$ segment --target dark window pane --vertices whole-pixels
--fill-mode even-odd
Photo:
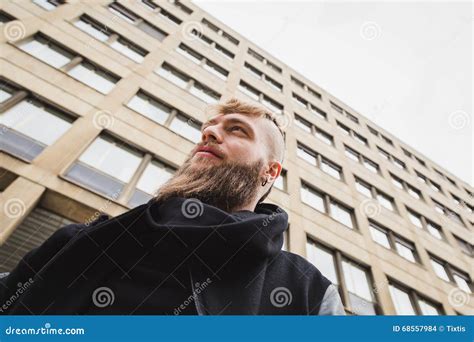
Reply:
[[[119,195],[123,189],[124,183],[104,174],[98,172],[86,166],[79,163],[75,163],[67,173],[66,177],[107,196],[116,199]]]
[[[29,161],[33,160],[36,156],[40,154],[46,146],[29,138],[2,125],[0,125],[0,151],[4,151],[12,154],[21,158]]]

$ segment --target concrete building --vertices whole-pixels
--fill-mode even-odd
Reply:
[[[184,1],[38,0],[11,0],[0,2],[0,149],[0,271],[10,271],[25,253],[41,243],[56,229],[69,223],[91,221],[101,212],[118,215],[151,198],[153,191],[173,173],[200,138],[199,127],[206,118],[205,109],[208,103],[232,97],[259,102],[280,115],[286,131],[286,157],[283,174],[268,199],[289,212],[290,222],[285,248],[310,260],[332,281],[338,285],[347,312],[353,314],[474,314],[472,187],[370,121],[350,107],[193,4]]]

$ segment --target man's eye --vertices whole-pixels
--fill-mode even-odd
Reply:
[[[232,131],[237,130],[239,130],[245,133],[245,131],[239,126],[233,126],[229,129]]]

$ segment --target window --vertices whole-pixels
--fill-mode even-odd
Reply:
[[[159,75],[181,88],[186,88],[188,85],[189,80],[190,82],[190,77],[189,77],[183,73],[169,65],[169,64],[164,63],[158,72]]]
[[[291,81],[299,87],[301,88],[310,94],[319,99],[321,99],[321,94],[313,89],[303,82],[299,80],[293,76],[291,76]]]
[[[332,136],[324,131],[320,129],[308,121],[304,119],[300,116],[296,114],[295,115],[295,124],[300,128],[307,132],[312,134],[317,137],[320,141],[330,146],[334,146],[334,140]]]
[[[418,214],[414,212],[410,211],[408,211],[409,218],[412,223],[416,226],[420,228],[423,228],[423,224],[421,218],[422,218],[421,215]]]
[[[302,184],[301,193],[301,200],[305,203],[318,210],[325,213],[326,209],[325,202],[323,194],[309,187],[304,184]]]
[[[443,234],[440,226],[430,221],[426,220],[426,228],[430,234],[440,240],[443,240]]]
[[[40,33],[37,33],[34,37],[25,40],[19,43],[18,47],[29,54],[54,67],[58,69],[70,63],[74,55],[74,54],[64,49],[47,37]]]
[[[235,58],[235,54],[231,52],[202,33],[195,29],[191,30],[191,34],[195,35],[198,40],[202,43],[213,49],[214,51],[219,53],[222,56],[230,60],[232,60]]]
[[[369,227],[372,238],[374,241],[386,248],[394,250],[402,257],[414,263],[418,262],[418,259],[416,251],[415,245],[411,242],[394,233],[390,230],[386,228],[371,220],[369,220]]]
[[[421,215],[408,208],[407,209],[408,215],[411,222],[417,227],[426,230],[431,235],[436,238],[440,240],[445,240],[445,238],[441,228],[442,227]]]
[[[380,138],[388,144],[392,146],[394,145],[392,140],[385,136],[375,129],[367,125],[368,130],[374,135]]]
[[[345,151],[345,155],[351,159],[352,160],[361,164],[370,171],[376,174],[380,173],[379,172],[379,165],[361,154],[357,151],[351,148],[346,145],[344,145]]]
[[[316,244],[312,241],[308,239],[306,243],[306,255],[308,260],[317,267],[324,276],[334,284],[338,285],[339,283],[335,265],[335,259],[333,256],[332,252]]]
[[[307,239],[306,246],[306,255],[308,260],[318,268],[325,277],[340,288],[344,305],[350,309],[355,315],[375,315],[377,306],[375,295],[372,291],[373,286],[369,269],[350,259],[341,254],[339,250],[332,250],[317,243],[310,239]]]
[[[147,34],[160,41],[163,41],[168,35],[167,33],[140,17],[119,3],[113,2],[107,7],[111,12],[116,15],[128,22],[136,26],[141,30]]]
[[[65,0],[33,0],[33,3],[37,4],[39,6],[48,11],[51,11],[55,9],[56,7],[65,3]]]
[[[238,88],[241,92],[245,94],[254,100],[263,104],[273,112],[279,114],[283,114],[283,105],[282,105],[269,97],[265,94],[243,81],[240,81]]]
[[[453,284],[459,288],[467,293],[472,293],[472,284],[469,275],[466,273],[457,269],[453,266],[447,262],[440,259],[430,254],[430,260],[434,271],[437,276],[442,279]]]
[[[219,78],[223,80],[227,79],[229,72],[215,63],[209,60],[194,50],[190,48],[184,44],[180,44],[176,50],[176,51],[193,62],[199,65],[203,68]]]
[[[183,4],[182,3],[181,1],[177,0],[168,0],[168,2],[172,4],[186,14],[188,14],[188,15],[193,13],[193,10],[192,10],[188,7]]]
[[[327,114],[316,106],[307,100],[295,93],[292,93],[292,98],[295,102],[314,114],[322,119],[327,120]]]
[[[385,229],[372,222],[369,222],[369,229],[373,240],[386,248],[390,249],[391,247],[388,235]]]
[[[14,17],[9,14],[5,12],[0,10],[0,25],[15,20],[15,17]]]
[[[353,311],[357,314],[362,315],[374,315],[376,314],[373,294],[371,290],[371,280],[370,282],[368,271],[356,263],[346,259],[342,261],[342,266],[345,282],[349,296]]]
[[[411,301],[410,296],[407,292],[393,285],[389,285],[389,288],[393,303],[394,303],[396,314],[401,315],[416,315],[414,307]]]
[[[390,154],[381,148],[377,146],[377,149],[380,155],[386,160],[390,162],[400,169],[406,170],[406,165],[404,162]]]
[[[147,8],[155,13],[156,13],[165,19],[172,24],[176,25],[180,25],[182,22],[182,20],[178,18],[169,12],[157,5],[154,1],[150,0],[142,0],[142,2],[146,7]]]
[[[336,121],[337,125],[341,132],[345,133],[344,134],[349,136],[353,138],[353,139],[366,146],[368,146],[368,142],[366,138],[354,131],[345,125],[338,121]]]
[[[100,41],[105,42],[111,47],[120,53],[140,64],[148,53],[148,52],[115,32],[110,30],[108,27],[96,21],[90,17],[84,14],[73,24],[77,27]]]
[[[416,170],[415,169],[415,173],[418,179],[424,183],[434,191],[436,192],[443,193],[440,185],[434,182],[430,179],[425,176]]]
[[[275,90],[279,92],[283,92],[283,86],[272,78],[251,65],[247,62],[244,63],[244,68],[253,76],[261,80]]]
[[[315,127],[315,133],[314,133],[317,138],[326,144],[330,146],[332,146],[334,145],[334,141],[333,137],[329,134],[322,130],[317,127]]]
[[[414,244],[408,243],[400,238],[396,238],[395,244],[398,254],[404,258],[414,263],[416,262],[415,255],[415,249],[413,245]]]
[[[152,160],[145,168],[136,185],[136,188],[133,193],[128,203],[129,207],[135,207],[141,204],[148,202],[156,193],[160,186],[161,186],[174,175],[175,169],[157,160]]]
[[[355,178],[356,184],[356,189],[362,194],[366,196],[374,199],[380,204],[387,209],[392,211],[396,211],[395,203],[393,198],[385,194],[378,189],[368,183],[357,177]]]
[[[278,189],[284,191],[288,190],[287,189],[287,171],[282,169],[282,170],[279,177],[276,178],[273,185]]]
[[[459,246],[464,253],[470,256],[474,256],[474,249],[473,245],[455,235],[453,235],[455,238]]]
[[[0,149],[27,161],[31,161],[43,151],[46,147],[55,143],[71,126],[73,122],[73,118],[69,115],[50,105],[37,99],[33,94],[28,95],[23,91],[12,92],[12,95],[16,97],[18,101],[0,115],[0,128],[3,133],[0,136]]]
[[[410,158],[415,160],[421,165],[426,168],[426,162],[425,162],[420,158],[416,156],[415,155],[404,148],[402,146],[402,149],[405,155]]]
[[[435,206],[435,210],[449,218],[456,223],[461,225],[464,226],[464,224],[459,214],[442,204],[438,202],[432,198],[432,200]]]
[[[79,81],[87,85],[104,94],[109,93],[113,88],[120,78],[101,68],[91,62],[71,51],[67,51],[49,38],[39,32],[31,39],[27,39],[19,44],[19,48],[48,64],[58,69],[67,70],[67,74]]]
[[[148,94],[142,90],[139,90],[128,103],[127,106],[146,117],[168,128],[174,132],[195,143],[199,142],[201,138],[201,124],[197,121],[161,100]]]
[[[83,185],[109,197],[117,199],[136,171],[143,157],[142,153],[113,138],[104,135],[97,138],[94,141],[70,168],[65,175],[66,178]]]
[[[154,71],[164,78],[171,82],[177,86],[186,90],[190,93],[197,97],[201,100],[209,104],[214,103],[220,99],[221,95],[213,90],[187,75],[177,69],[169,64],[165,62],[158,71]]]
[[[103,94],[108,94],[113,88],[117,82],[118,82],[119,78],[98,67],[87,61],[83,61],[82,63],[78,64],[70,69],[67,73],[74,78],[79,81],[91,87],[99,92]]]
[[[300,116],[296,114],[295,115],[295,124],[299,127],[305,131],[309,133],[312,133],[312,124],[308,121],[304,119]]]
[[[203,24],[219,35],[226,39],[230,42],[235,45],[239,45],[239,40],[238,40],[212,23],[208,20],[204,18],[203,17],[202,22]]]
[[[127,106],[132,109],[154,121],[162,125],[164,125],[166,121],[171,114],[172,108],[166,105],[160,101],[146,94],[142,91],[140,91],[128,102]]]
[[[414,198],[417,199],[423,199],[421,192],[421,191],[411,185],[397,176],[393,175],[395,174],[390,173],[391,178],[394,185],[398,188],[405,191],[406,192]]]
[[[440,304],[434,302],[423,297],[419,294],[413,290],[397,284],[392,282],[389,286],[391,297],[394,304],[397,315],[440,315],[444,314]]]
[[[290,226],[288,226],[287,230],[284,231],[283,236],[283,241],[282,250],[284,251],[288,251],[289,249],[289,232]]]
[[[338,105],[330,101],[331,108],[338,112],[339,113],[344,115],[350,120],[356,123],[357,124],[359,124],[359,119],[355,116],[351,114]]]
[[[339,180],[342,180],[342,167],[335,164],[323,156],[319,154],[302,144],[297,141],[297,155],[301,158],[313,165],[316,166],[329,175]]]
[[[5,80],[0,79],[0,103],[2,104],[11,99],[16,92],[18,92],[18,90],[9,84],[4,81]]]
[[[300,193],[302,202],[307,204],[317,210],[328,215],[337,221],[341,223],[347,227],[352,229],[356,228],[356,226],[354,210],[343,204],[338,201],[330,196],[319,191],[308,185],[304,182],[302,182]]]
[[[200,128],[202,124],[195,121],[181,114],[177,114],[173,119],[169,127],[171,130],[180,135],[195,143],[199,142],[201,138],[201,133]]]
[[[274,71],[281,74],[282,73],[282,69],[275,64],[271,62],[267,59],[252,49],[250,47],[248,50],[248,54],[260,61]]]
[[[353,210],[349,208],[334,200],[330,200],[330,216],[341,223],[348,227],[353,228],[354,228],[353,215]]]

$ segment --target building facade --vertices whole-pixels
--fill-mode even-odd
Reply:
[[[338,286],[348,314],[432,314],[474,314],[473,280],[473,188],[410,147],[192,3],[179,1],[45,0],[11,0],[0,2],[0,149],[0,271],[10,271],[26,252],[37,246],[57,229],[69,223],[92,221],[100,211],[115,216],[149,200],[156,189],[173,174],[200,138],[200,124],[206,120],[206,105],[232,97],[258,102],[278,114],[286,135],[286,156],[282,174],[267,200],[288,211],[290,224],[284,248],[307,258]]]

